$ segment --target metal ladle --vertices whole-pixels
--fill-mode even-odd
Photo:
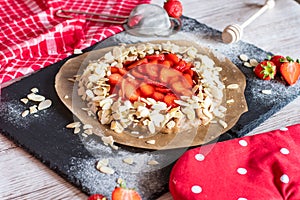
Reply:
[[[85,19],[87,20],[97,22],[109,23],[116,24],[123,24],[123,26],[128,33],[137,36],[168,36],[174,34],[180,30],[182,25],[180,19],[170,18],[166,12],[163,8],[157,5],[153,4],[140,4],[134,8],[131,12],[129,16],[125,16],[95,13],[76,10],[65,10],[61,9],[56,12],[56,16],[64,18],[68,18],[70,19],[75,17],[70,14],[82,14],[91,16]]]

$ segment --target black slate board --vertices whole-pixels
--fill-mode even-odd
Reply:
[[[182,149],[159,151],[152,151],[123,146],[117,151],[103,145],[98,138],[93,136],[86,138],[74,135],[71,130],[65,128],[65,125],[73,121],[75,116],[61,103],[54,89],[54,82],[55,76],[59,69],[67,59],[54,64],[2,90],[0,110],[0,132],[8,137],[39,159],[53,170],[88,194],[99,193],[109,196],[114,188],[116,179],[120,177],[126,180],[129,187],[135,187],[144,199],[154,199],[163,193],[167,191],[169,174],[173,163],[186,149]],[[195,39],[198,43],[206,42],[210,47],[222,53],[233,61],[244,73],[247,79],[247,85],[245,93],[249,109],[232,129],[220,137],[219,141],[227,140],[245,135],[283,107],[300,95],[300,83],[288,88],[279,78],[269,82],[258,80],[250,69],[243,67],[237,56],[243,53],[258,60],[263,60],[269,53],[250,44],[240,42],[230,45],[221,44],[221,33],[200,23],[193,19],[183,17],[183,34],[188,34],[187,39]],[[41,94],[51,99],[53,103],[51,108],[23,118],[19,114],[30,106],[21,103],[20,99],[26,96],[34,86],[39,88]],[[88,51],[98,48],[115,45],[121,42],[136,42],[140,39],[129,36],[124,33],[120,33],[84,51]],[[99,172],[95,169],[96,161],[103,158],[108,158],[110,162],[109,166],[115,169],[116,173],[112,175],[106,175]],[[122,159],[127,157],[134,157],[135,163],[131,166],[123,163]],[[145,163],[152,159],[157,160],[160,164],[156,166],[150,166]],[[272,95],[264,95],[260,94],[261,89],[272,89]],[[194,38],[189,38],[192,33]]]

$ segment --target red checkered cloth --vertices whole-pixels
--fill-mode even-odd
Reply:
[[[180,157],[172,170],[170,177],[170,191],[175,200],[259,200],[300,200],[300,124],[283,129],[261,134],[236,139],[204,146],[190,150]]]
[[[56,16],[56,11],[60,9],[69,10],[78,10],[90,12],[128,16],[132,9],[139,4],[149,3],[150,0],[76,0],[69,1],[61,0],[20,0],[16,1],[6,0],[1,0],[0,9],[0,84],[40,69],[58,61],[72,54],[75,49],[83,49],[124,30],[122,25],[116,25],[105,23],[87,21],[83,15],[73,15],[76,17],[71,19],[61,18]]]

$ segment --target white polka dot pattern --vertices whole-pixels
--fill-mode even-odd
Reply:
[[[246,140],[239,140],[239,144],[244,147],[246,147],[248,144]]]
[[[238,168],[237,171],[239,174],[244,175],[248,172],[247,171],[245,168]]]
[[[194,185],[193,187],[192,185],[191,191],[196,194],[198,194],[202,192],[202,188],[200,186],[196,185]]]
[[[289,179],[288,175],[284,174],[280,177],[280,180],[281,182],[286,184],[289,183]]]
[[[288,149],[286,148],[281,148],[280,151],[282,154],[286,155],[290,153]]]
[[[240,197],[242,198],[238,198],[238,200],[246,200],[248,199],[244,198]]]
[[[199,161],[203,161],[205,158],[206,157],[202,154],[196,154],[195,157],[195,159]]]

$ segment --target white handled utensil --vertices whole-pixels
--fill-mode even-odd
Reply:
[[[243,33],[243,29],[251,23],[258,17],[264,13],[266,11],[273,8],[275,5],[275,1],[273,0],[266,0],[266,1],[263,7],[257,12],[253,15],[241,25],[236,24],[232,25],[229,25],[223,30],[222,34],[222,38],[223,42],[229,44],[229,43],[233,43],[239,41],[242,37]]]

